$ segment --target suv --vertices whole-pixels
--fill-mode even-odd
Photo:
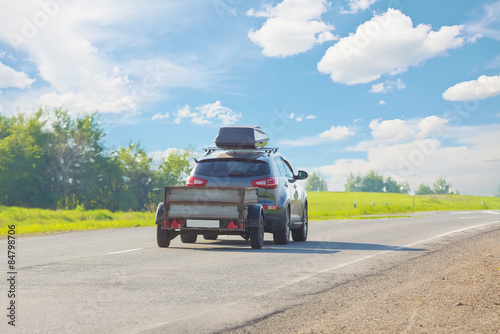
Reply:
[[[258,187],[258,203],[262,205],[265,220],[264,231],[273,233],[274,244],[288,244],[291,230],[293,241],[306,241],[308,232],[308,210],[307,195],[305,191],[296,181],[306,179],[309,175],[304,171],[299,171],[295,175],[289,162],[279,153],[277,148],[251,147],[235,147],[228,149],[222,145],[217,148],[207,148],[205,156],[199,160],[195,160],[197,164],[187,180],[186,186],[244,187]],[[257,126],[252,129],[263,131]]]

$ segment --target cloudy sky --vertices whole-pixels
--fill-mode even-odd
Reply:
[[[102,115],[109,150],[138,140],[148,152],[156,155],[192,145],[199,149],[211,145],[220,126],[235,124],[261,125],[271,137],[270,146],[277,146],[296,168],[320,172],[328,181],[330,190],[343,190],[347,175],[373,170],[416,188],[422,183],[431,184],[442,175],[462,194],[494,195],[500,189],[500,1],[429,0],[301,0],[265,1],[235,0],[143,1],[119,0],[32,0],[14,1],[0,0],[0,115],[30,113],[40,106],[50,109],[62,106],[74,115],[97,112]]]

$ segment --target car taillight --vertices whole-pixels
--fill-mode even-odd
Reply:
[[[193,176],[191,176],[187,179],[186,184],[186,186],[204,186],[206,185],[208,181],[204,179]]]
[[[254,187],[256,187],[268,189],[272,189],[277,188],[278,184],[278,178],[276,177],[269,177],[265,178],[259,179],[254,180],[251,182]]]

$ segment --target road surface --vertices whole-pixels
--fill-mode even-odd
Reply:
[[[308,242],[292,242],[288,245],[273,245],[271,234],[267,234],[263,250],[252,250],[246,241],[238,237],[222,237],[216,241],[207,241],[202,238],[195,244],[182,244],[179,238],[174,239],[168,249],[161,249],[156,246],[155,227],[77,232],[35,237],[17,238],[16,243],[16,329],[8,325],[8,275],[7,260],[1,269],[3,277],[2,305],[5,315],[0,326],[1,332],[30,333],[212,333],[230,329],[305,302],[312,296],[344,282],[385,269],[430,251],[440,243],[452,243],[457,236],[465,233],[478,234],[500,226],[500,211],[471,211],[467,212],[438,212],[418,213],[405,218],[349,220],[311,221]],[[7,254],[7,240],[0,240],[0,248]]]

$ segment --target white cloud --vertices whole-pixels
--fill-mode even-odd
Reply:
[[[452,101],[468,101],[479,100],[488,98],[500,95],[500,75],[496,76],[490,76],[482,75],[476,80],[459,83],[447,89],[442,95],[445,100]]]
[[[316,117],[315,115],[311,114],[307,116],[301,115],[299,116],[294,113],[291,113],[289,119],[294,120],[298,122],[302,122],[304,119],[309,120],[315,119]]]
[[[170,113],[166,112],[168,113],[161,114],[163,113],[158,113],[154,115],[151,119],[152,120],[162,120],[169,119],[170,117]]]
[[[374,139],[385,142],[395,142],[412,138],[415,136],[415,132],[411,125],[405,121],[398,119],[382,121],[375,119],[370,122],[369,127],[371,129],[371,133]]]
[[[340,140],[350,136],[354,135],[355,133],[351,131],[348,127],[344,126],[332,126],[330,129],[323,132],[318,136],[321,138],[327,138],[335,140]]]
[[[106,26],[114,24],[121,16],[130,17],[127,12],[129,6],[112,1],[103,3],[91,0],[90,2],[78,1],[67,2],[53,1],[29,1],[21,3],[9,2],[7,11],[9,15],[1,15],[0,26],[1,40],[29,54],[29,58],[36,66],[40,77],[51,86],[38,91],[40,95],[31,102],[50,107],[78,108],[78,112],[89,112],[97,111],[114,113],[129,110],[135,111],[136,107],[131,101],[129,79],[125,76],[113,73],[113,67],[95,45],[92,40],[104,39]],[[101,26],[101,31],[96,31],[96,26]]]
[[[0,62],[0,88],[6,88],[13,87],[23,89],[30,86],[35,80],[30,78],[26,73],[16,71],[10,67]]]
[[[321,44],[327,41],[335,40],[336,38],[331,32],[335,27],[321,21],[321,15],[327,11],[327,0],[284,0],[275,6],[267,5],[261,10],[257,11],[252,8],[247,12],[247,16],[264,17],[268,19],[258,31],[250,30],[248,36],[254,43],[262,47],[262,54],[271,57],[285,57],[308,51],[317,44]]]
[[[500,20],[500,1],[496,1],[491,3],[484,6],[484,15],[478,20],[474,22],[470,22],[466,25],[468,33],[478,36],[486,36],[500,40],[500,27],[498,23]]]
[[[404,142],[418,139],[433,138],[437,136],[441,137],[448,120],[435,116],[430,116],[422,119],[412,119],[407,121],[399,119],[381,121],[380,119],[375,119],[370,122],[369,126],[373,139],[380,143],[393,142]]]
[[[392,80],[388,80],[384,82],[378,84],[374,84],[370,90],[370,92],[375,93],[386,93],[391,92],[395,89],[401,90],[406,88],[406,85],[399,77],[396,81]]]
[[[124,111],[135,112],[137,109],[137,104],[128,85],[130,81],[126,76],[102,76],[96,75],[92,77],[94,82],[93,88],[89,86],[84,89],[75,90],[59,93],[54,91],[40,95],[36,100],[36,105],[52,108],[62,107],[76,113],[80,112],[89,113],[97,112],[108,113],[119,113]]]
[[[422,24],[414,27],[411,18],[394,9],[389,9],[386,13],[376,16],[359,26],[355,33],[341,39],[333,46],[327,50],[317,67],[321,73],[330,74],[332,81],[351,85],[361,83],[367,83],[379,79],[383,74],[392,75],[404,72],[411,66],[418,66],[427,59],[446,54],[447,50],[460,47],[464,44],[465,40],[462,36],[463,26],[444,26],[437,31],[432,31],[431,26]]]
[[[437,137],[441,138],[445,130],[445,126],[449,123],[447,119],[444,119],[437,116],[430,116],[420,120],[415,123],[416,127],[416,131],[417,137],[415,138],[432,138]]]
[[[385,105],[388,103],[384,100],[381,100],[377,103],[380,105]]]
[[[379,84],[374,84],[371,89],[370,92],[375,93],[383,93],[387,92],[387,88],[385,87],[384,83],[377,83]]]
[[[278,146],[283,147],[302,147],[313,146],[323,144],[326,142],[325,138],[321,138],[318,136],[312,137],[304,136],[296,139],[283,139],[278,141]]]
[[[37,67],[39,80],[46,85],[35,94],[24,92],[17,93],[17,101],[8,101],[15,106],[24,106],[28,112],[38,103],[51,107],[64,103],[67,108],[79,108],[76,112],[98,111],[106,113],[137,113],[143,103],[156,100],[167,93],[161,88],[182,87],[201,87],[208,82],[207,76],[214,77],[211,73],[192,65],[186,56],[182,58],[187,66],[179,65],[165,59],[151,58],[146,60],[123,56],[131,47],[130,41],[134,41],[132,47],[149,47],[149,34],[144,34],[144,30],[149,28],[160,22],[162,28],[167,30],[181,20],[179,11],[194,13],[192,8],[194,0],[186,4],[182,2],[147,0],[141,7],[131,0],[112,0],[108,1],[88,0],[60,1],[54,0],[28,0],[21,2],[3,1],[0,17],[0,40],[27,54],[30,61]],[[28,94],[31,99],[31,106],[26,103]],[[181,19],[186,22],[185,16]]]
[[[490,69],[499,69],[500,67],[500,54],[489,61],[485,64],[485,68]]]
[[[349,6],[350,10],[344,10],[342,7],[341,13],[344,14],[355,14],[360,11],[366,10],[367,9],[378,0],[349,0]]]
[[[213,103],[195,107],[193,111],[189,105],[187,105],[179,109],[174,113],[175,117],[174,123],[181,123],[183,119],[190,118],[193,123],[202,125],[207,124],[212,124],[217,121],[225,125],[235,124],[242,117],[241,113],[238,114],[229,108],[221,105],[221,101],[217,101]]]
[[[408,181],[411,187],[415,189],[422,183],[433,184],[439,176],[444,176],[452,185],[453,190],[459,190],[461,194],[492,195],[498,190],[500,182],[500,153],[496,145],[500,140],[500,124],[487,125],[470,127],[461,126],[453,127],[437,116],[432,116],[427,118],[407,121],[403,123],[399,120],[390,120],[387,125],[402,125],[408,127],[412,130],[412,136],[401,136],[401,140],[393,141],[387,141],[385,136],[374,137],[362,145],[357,145],[356,150],[360,150],[366,154],[366,159],[339,159],[332,165],[320,167],[319,171],[326,176],[331,176],[329,183],[330,190],[342,191],[349,173],[366,173],[371,170],[376,170],[386,177],[391,177],[401,182]],[[456,144],[443,145],[445,138]]]
[[[282,146],[300,147],[320,145],[326,144],[332,141],[341,140],[346,138],[355,134],[355,132],[345,126],[331,126],[330,129],[323,132],[316,136],[311,137],[304,136],[297,139],[285,140],[279,141],[279,145]]]

